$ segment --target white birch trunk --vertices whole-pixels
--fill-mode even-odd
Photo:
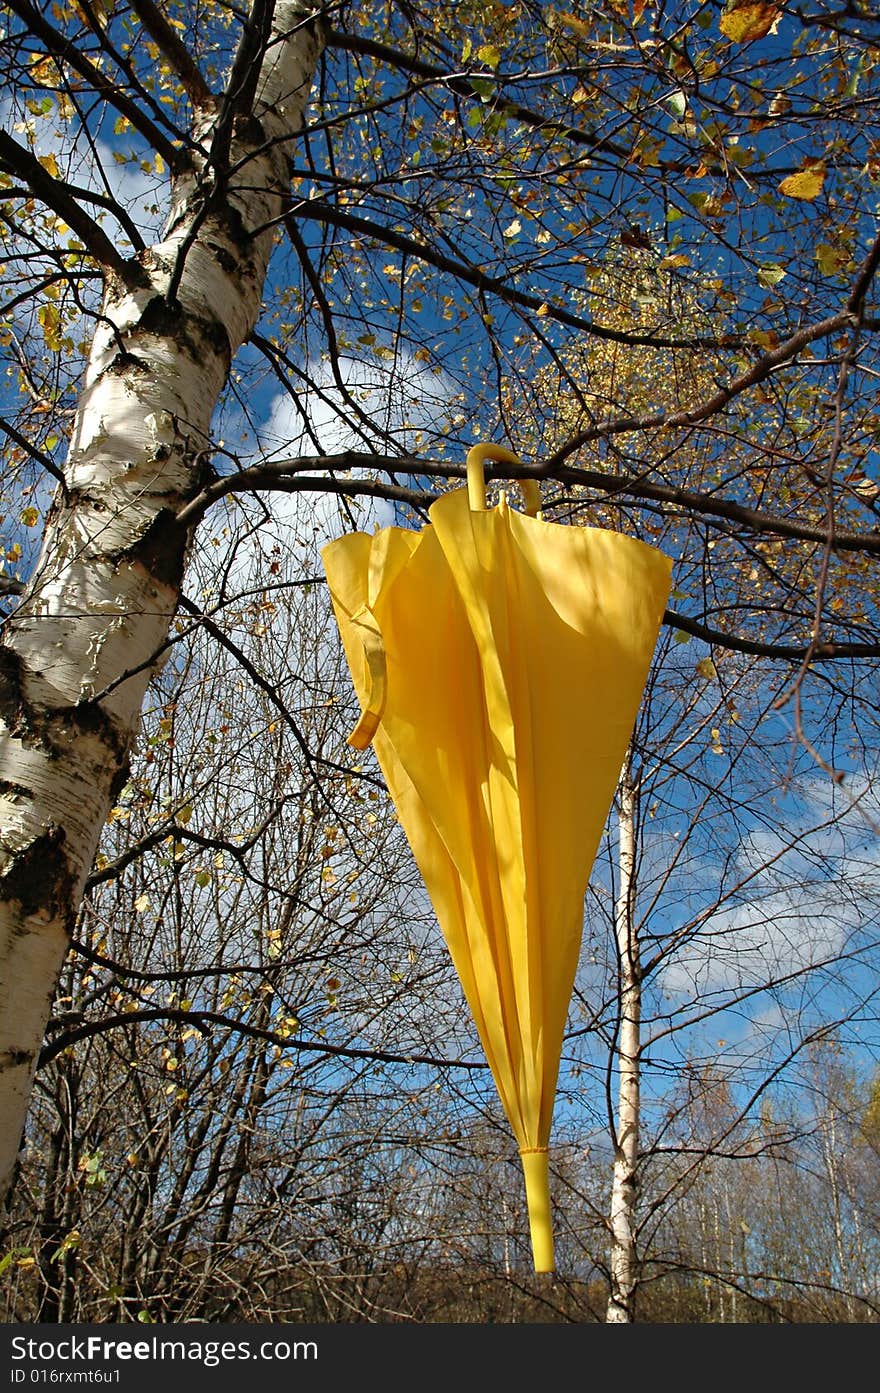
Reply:
[[[609,1299],[606,1316],[607,1323],[629,1323],[633,1321],[637,1276],[636,1253],[636,1181],[639,1152],[641,983],[639,946],[635,924],[635,793],[628,754],[621,775],[618,791],[618,893],[615,905],[615,931],[619,963],[620,1017],[618,1052],[618,1100],[614,1147],[614,1162],[609,1226],[611,1235]]]
[[[309,5],[279,0],[252,116],[233,129],[229,180],[221,198],[207,203],[195,170],[175,180],[164,239],[137,258],[126,284],[109,275],[66,465],[67,495],[56,495],[38,565],[18,608],[8,620],[0,653],[0,1200],[7,1193],[20,1145],[32,1081],[57,978],[108,808],[125,774],[155,651],[165,638],[177,605],[190,538],[174,515],[209,477],[209,423],[232,358],[257,319],[275,228],[255,233],[282,213],[291,141],[299,130],[323,39]],[[180,257],[183,266],[172,301],[165,296]],[[197,135],[209,146],[212,124],[206,120]]]

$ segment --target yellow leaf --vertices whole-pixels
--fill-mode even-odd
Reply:
[[[781,6],[773,3],[737,4],[723,15],[719,22],[722,33],[734,42],[746,42],[763,37],[774,28],[779,18]]]
[[[50,58],[40,55],[34,55],[31,60],[29,72],[30,79],[38,86],[57,87],[59,83],[59,73],[54,61]]]
[[[668,269],[682,267],[690,265],[690,258],[687,254],[681,253],[676,253],[665,257],[658,263],[658,269]]]
[[[575,16],[566,12],[558,12],[556,18],[581,37],[585,38],[589,37],[590,31],[589,25],[580,20]]]
[[[497,47],[491,44],[481,45],[477,50],[477,55],[478,59],[488,66],[494,69],[499,65],[501,55]]]
[[[59,178],[59,172],[57,162],[55,155],[50,153],[50,154],[39,156],[38,161],[47,172],[55,178]]]
[[[778,191],[788,197],[804,201],[811,201],[817,198],[823,187],[826,171],[825,165],[819,160],[782,180],[778,187]]]

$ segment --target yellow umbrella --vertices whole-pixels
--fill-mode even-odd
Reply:
[[[611,531],[563,526],[542,521],[537,484],[523,483],[527,515],[511,510],[503,493],[497,509],[487,510],[483,461],[518,462],[505,448],[486,444],[467,454],[468,487],[445,494],[430,507],[430,523],[420,533],[391,526],[372,535],[352,533],[323,547],[322,558],[349,668],[363,714],[348,742],[360,750],[371,741],[454,961],[522,1160],[536,1271],[554,1270],[548,1170],[548,1145],[564,1029],[579,955],[585,890],[632,730],[669,592],[671,561],[654,547]]]

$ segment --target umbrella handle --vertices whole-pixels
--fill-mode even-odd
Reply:
[[[500,463],[520,465],[521,461],[514,453],[503,446],[492,444],[480,444],[471,448],[466,457],[468,499],[471,511],[481,512],[487,510],[487,500],[485,483],[484,464],[486,460],[493,460]],[[537,481],[533,479],[517,480],[522,495],[525,511],[528,516],[537,516],[541,508],[540,490]]]

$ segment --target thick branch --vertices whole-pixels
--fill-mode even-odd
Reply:
[[[692,635],[713,646],[739,652],[799,663],[809,657],[810,661],[880,657],[880,644],[821,642],[800,647],[761,642],[742,638],[709,628],[700,622],[671,610],[666,610],[662,623]]]
[[[848,310],[853,314],[863,316],[865,298],[880,264],[880,234],[878,234],[874,244],[860,269],[847,305]]]
[[[59,482],[64,493],[67,494],[67,484],[63,473],[49,455],[35,446],[10,423],[0,416],[0,429],[35,461],[39,464]]]
[[[185,90],[196,108],[207,108],[213,104],[214,98],[198,66],[178,34],[152,0],[129,0],[131,7],[159,47],[178,76]]]
[[[62,1052],[81,1041],[120,1027],[140,1022],[167,1020],[194,1027],[207,1034],[210,1026],[219,1026],[284,1048],[354,1059],[362,1059],[410,1065],[419,1064],[440,1068],[455,1068],[471,1071],[488,1069],[486,1061],[462,1061],[417,1054],[394,1054],[382,1051],[333,1045],[329,1043],[290,1037],[212,1011],[186,1011],[170,1008],[150,1008],[123,1013],[64,1030],[42,1048],[38,1067],[43,1068]]]
[[[357,469],[404,475],[464,478],[465,467],[411,457],[382,457],[352,451],[330,456],[306,456],[249,468],[213,481],[177,514],[178,523],[188,526],[196,522],[211,504],[229,493],[275,489],[282,492],[323,491],[355,496],[377,497],[425,509],[440,495],[385,483],[374,479],[317,477],[305,471],[345,471]],[[671,504],[684,511],[733,521],[754,531],[819,544],[827,542],[827,530],[767,514],[730,500],[703,495],[644,479],[559,465],[553,468],[504,465],[496,469],[487,466],[487,478],[545,478],[626,498],[642,498]],[[835,550],[880,555],[880,533],[835,532]]]
[[[145,114],[140,105],[121,91],[117,83],[100,71],[80,50],[75,42],[54,29],[28,0],[7,0],[7,6],[27,27],[31,34],[40,39],[54,58],[71,66],[103,97],[140,132],[155,151],[162,155],[170,169],[176,169],[181,163],[181,152],[156,126]]]
[[[93,257],[105,268],[114,270],[124,279],[128,277],[130,268],[106,233],[85,211],[66,185],[52,175],[29,150],[4,131],[0,131],[0,166],[24,181],[35,195],[67,223],[80,239]]]

